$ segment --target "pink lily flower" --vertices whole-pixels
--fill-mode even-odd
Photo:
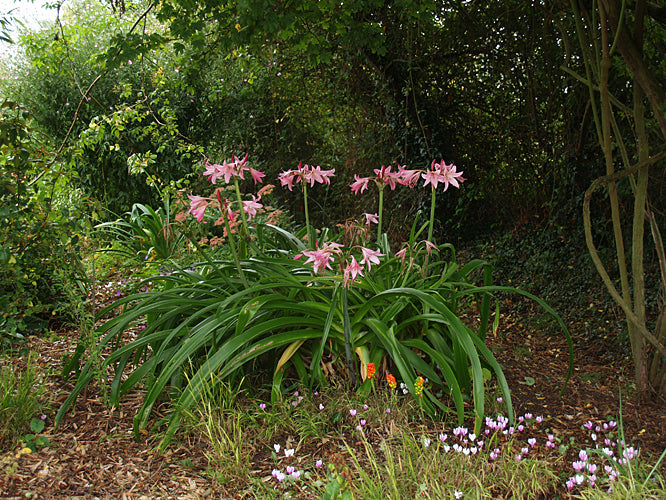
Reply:
[[[426,249],[427,255],[431,255],[431,252],[434,250],[438,251],[439,250],[437,246],[431,242],[427,240],[424,240],[425,242]]]
[[[364,215],[366,219],[366,223],[369,227],[371,223],[379,224],[378,223],[378,214],[372,214],[366,213],[362,215]]]
[[[278,176],[278,180],[281,182],[281,186],[286,186],[291,192],[293,189],[294,180],[299,181],[301,177],[297,177],[297,172],[290,170],[281,172]]]
[[[199,223],[201,223],[203,219],[205,211],[209,203],[208,199],[203,197],[192,195],[188,195],[188,197],[191,201],[190,202],[190,207],[189,212],[193,214],[196,218]]]
[[[343,282],[343,286],[349,286],[355,280],[357,276],[363,276],[362,268],[352,255],[352,259],[344,271]]]
[[[228,164],[225,160],[222,165],[218,166],[220,174],[224,176],[225,183],[229,183],[232,177],[238,177],[242,179],[244,178],[242,168],[238,166],[237,162],[233,161]]]
[[[308,165],[305,165],[303,176],[304,179],[309,181],[312,188],[316,182],[324,184],[330,184],[330,177],[334,176],[335,169],[329,170],[321,170],[321,167],[308,167]]]
[[[243,210],[248,214],[249,220],[257,214],[257,210],[263,207],[262,203],[258,203],[261,197],[259,196],[252,195],[252,200],[242,201],[243,206]]]
[[[391,166],[386,167],[382,165],[381,169],[374,169],[374,171],[377,176],[377,181],[382,184],[390,186],[393,191],[397,184],[401,179],[399,172],[391,172]]]
[[[333,260],[333,258],[330,251],[325,247],[324,248],[311,251],[303,251],[303,255],[309,258],[306,260],[305,264],[312,262],[315,274],[318,274],[320,269],[324,270],[325,268],[332,269],[329,262]]]
[[[368,187],[368,182],[370,181],[370,177],[359,177],[358,175],[354,175],[355,181],[354,183],[350,184],[351,189],[354,194],[358,194],[359,192],[363,193]]]
[[[454,187],[459,188],[460,186],[459,182],[462,182],[466,180],[462,177],[463,172],[456,172],[456,166],[452,164],[447,166],[442,159],[440,167],[440,173],[442,177],[442,181],[444,184],[444,192],[448,189],[449,185],[453,185]]]
[[[257,182],[262,183],[262,178],[266,175],[262,172],[252,168],[249,168],[250,173],[252,178],[254,182],[255,185]]]
[[[222,178],[222,173],[218,170],[222,167],[217,164],[212,164],[206,159],[205,163],[205,167],[204,176],[207,176],[209,181],[216,185],[217,179]]]
[[[380,263],[379,257],[384,256],[384,254],[380,253],[379,250],[372,250],[361,246],[361,250],[363,257],[360,263],[366,265],[368,270],[371,270],[371,265],[374,264],[379,265]]]
[[[400,258],[403,265],[405,260],[407,249],[407,247],[406,247],[401,250],[395,253],[395,256]]]
[[[402,166],[398,166],[398,174],[400,178],[398,182],[411,188],[414,188],[418,181],[420,177],[421,172],[418,170],[411,170],[406,168],[406,164]]]
[[[445,178],[442,174],[437,163],[433,161],[431,168],[422,174],[423,179],[425,179],[424,187],[431,183],[433,189],[437,189],[438,183],[440,182],[444,182]]]

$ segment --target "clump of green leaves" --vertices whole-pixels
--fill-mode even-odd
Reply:
[[[21,440],[25,440],[27,445],[44,446],[44,440],[35,436],[44,429],[44,421],[34,416],[43,414],[44,410],[47,405],[46,392],[38,373],[37,355],[30,353],[27,357],[25,366],[22,370],[16,367],[14,359],[5,358],[0,361],[0,449],[7,449],[13,447]],[[31,440],[26,435],[28,429],[33,432]]]

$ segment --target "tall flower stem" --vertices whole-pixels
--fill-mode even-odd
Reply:
[[[352,386],[356,387],[356,376],[353,364],[352,353],[352,348],[351,329],[348,305],[347,288],[343,286],[342,292],[343,312],[343,325],[345,344],[346,361],[349,374],[352,382]]]
[[[241,265],[239,253],[237,252],[236,247],[235,240],[233,236],[229,222],[229,217],[227,208],[221,199],[219,190],[217,193],[218,200],[223,217],[230,249],[241,280],[245,289],[250,288]]]
[[[305,221],[308,240],[308,244],[311,248],[315,248],[316,243],[314,240],[313,232],[310,224],[309,215],[308,203],[307,186],[307,182],[304,181],[302,184],[303,189],[304,203]]]
[[[250,234],[248,233],[247,224],[247,220],[245,217],[245,212],[242,207],[243,207],[243,197],[240,192],[240,187],[238,184],[238,179],[234,177],[234,185],[236,189],[236,198],[238,198],[238,203],[240,203],[241,207],[241,221],[243,221],[243,229],[245,232],[245,234]]]
[[[377,238],[377,245],[381,245],[382,228],[383,208],[383,198],[384,186],[380,184],[379,189],[379,200],[378,215]]]
[[[432,196],[431,194],[431,199],[430,216],[428,234],[427,241],[433,242],[433,232],[434,222],[435,210],[436,192],[434,186],[431,190]]]

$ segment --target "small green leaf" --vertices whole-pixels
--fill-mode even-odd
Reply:
[[[45,426],[45,422],[42,420],[37,418],[33,418],[30,422],[30,429],[36,434],[42,432]]]
[[[531,386],[535,385],[536,382],[534,378],[532,377],[526,376],[524,378],[526,385]]]

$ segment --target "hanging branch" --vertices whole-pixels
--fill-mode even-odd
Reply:
[[[608,290],[611,295],[622,309],[629,321],[636,327],[637,331],[641,334],[664,356],[666,356],[666,348],[645,326],[641,324],[638,318],[634,313],[630,305],[620,294],[616,288],[608,272],[602,262],[593,240],[591,225],[590,206],[591,198],[594,191],[599,187],[633,174],[644,168],[654,164],[666,158],[666,152],[665,152],[650,158],[646,161],[640,162],[625,170],[601,177],[597,178],[586,192],[583,207],[584,228],[586,241],[591,257],[596,268]]]

